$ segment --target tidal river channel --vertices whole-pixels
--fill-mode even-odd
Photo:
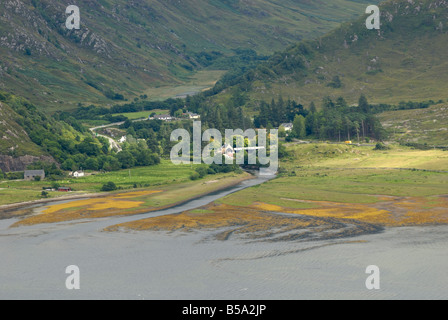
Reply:
[[[223,242],[212,237],[216,230],[200,230],[188,233],[152,231],[118,232],[104,232],[103,228],[116,224],[140,219],[144,217],[173,214],[202,206],[233,192],[262,183],[270,178],[258,177],[226,190],[205,196],[170,209],[129,217],[120,217],[9,228],[17,219],[0,219],[0,299],[231,299],[418,299],[448,299],[448,226],[435,226],[386,228],[379,232],[344,238],[300,241],[258,242],[232,238]],[[66,267],[75,264],[79,269],[80,289],[70,291],[66,286]],[[380,288],[368,290],[366,286],[366,267],[375,264],[380,270]]]

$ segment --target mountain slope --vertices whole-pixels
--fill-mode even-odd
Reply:
[[[80,8],[81,30],[66,30],[65,22],[68,16],[65,12],[66,4],[55,0],[16,0],[0,2],[0,85],[3,89],[28,98],[34,103],[52,110],[72,108],[78,103],[113,103],[113,99],[133,98],[149,87],[181,82],[186,77],[203,66],[199,58],[201,53],[217,52],[221,54],[231,54],[235,48],[252,49],[262,54],[269,54],[301,39],[315,37],[331,29],[341,22],[359,15],[364,11],[367,1],[361,0],[335,0],[331,2],[302,0],[192,0],[188,1],[160,0],[142,0],[138,1],[110,0],[93,1],[81,0],[71,2]]]
[[[22,126],[17,123],[18,119],[23,118],[19,115],[5,103],[0,102],[0,134],[1,138],[0,149],[0,154],[4,154],[17,156],[30,155],[34,156],[42,153],[39,147],[33,143]]]
[[[431,99],[435,101],[448,98],[447,92],[448,74],[448,62],[445,55],[448,50],[448,1],[425,0],[416,2],[404,0],[386,1],[381,6],[381,30],[368,30],[365,26],[366,16],[350,23],[345,24],[315,41],[304,41],[274,56],[266,63],[236,81],[240,88],[248,88],[249,96],[254,100],[263,100],[268,101],[281,95],[285,98],[289,97],[307,106],[313,101],[319,104],[326,95],[334,99],[341,96],[351,103],[357,103],[360,94],[365,94],[372,103],[397,103],[401,101],[415,100],[420,101]]]
[[[69,118],[63,120],[54,118],[41,111],[34,105],[25,99],[2,91],[0,93],[0,168],[3,172],[16,171],[23,171],[29,165],[41,160],[46,163],[60,163],[67,159],[68,155],[76,152],[77,146],[90,138],[92,143],[101,145],[99,141],[92,138],[90,134],[77,123],[75,119]]]
[[[42,160],[48,162],[53,162],[54,160],[45,150],[37,145],[33,142],[24,128],[25,122],[25,113],[21,115],[8,105],[6,102],[15,104],[16,101],[11,101],[10,96],[0,92],[0,163],[0,170],[4,172],[25,170],[26,166],[31,164],[36,161]]]

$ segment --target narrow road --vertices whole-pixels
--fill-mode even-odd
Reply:
[[[100,136],[104,138],[108,139],[109,142],[112,148],[116,148],[117,150],[117,152],[121,152],[122,150],[121,146],[113,139],[110,137],[103,135],[97,133],[96,130],[109,127],[118,126],[119,126],[125,123],[123,120],[122,122],[120,122],[112,123],[95,127],[89,128],[90,131],[95,135]],[[141,119],[131,120],[134,122],[145,121],[149,119],[144,118],[146,119]]]

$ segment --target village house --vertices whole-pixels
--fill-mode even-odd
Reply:
[[[43,170],[26,170],[24,173],[24,179],[27,180],[34,180],[37,178],[35,177],[40,177],[41,180],[44,180],[45,178],[45,171]]]
[[[86,174],[82,171],[76,171],[73,173],[73,177],[77,178],[82,177],[86,176],[84,175]]]
[[[291,123],[283,123],[279,126],[284,128],[286,132],[291,131],[292,131],[293,127],[293,124]]]
[[[200,115],[195,113],[189,112],[187,112],[186,115],[187,115],[189,119],[199,119],[200,117]]]

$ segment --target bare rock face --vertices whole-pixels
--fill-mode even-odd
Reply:
[[[26,155],[15,158],[11,156],[7,155],[0,155],[0,168],[3,172],[24,171],[27,166],[37,161],[47,162],[52,163],[57,163],[52,157],[46,156],[39,156],[41,157]]]

